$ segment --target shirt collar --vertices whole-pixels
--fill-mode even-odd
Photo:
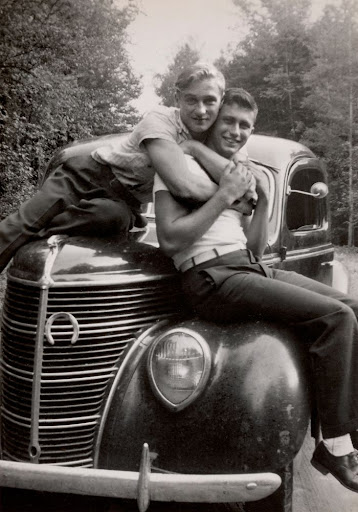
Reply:
[[[180,133],[184,133],[188,138],[192,138],[190,133],[188,129],[183,122],[180,115],[180,111],[179,108],[175,108],[175,117],[178,128],[178,132]]]

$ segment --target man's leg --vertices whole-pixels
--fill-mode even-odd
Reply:
[[[134,216],[128,205],[122,200],[116,201],[104,198],[95,198],[91,200],[82,199],[77,205],[70,205],[65,211],[54,217],[48,226],[39,232],[39,237],[43,238],[56,234],[66,234],[70,236],[113,236],[128,231],[133,227],[134,221]]]
[[[5,267],[19,247],[20,247],[37,235],[38,232],[58,214],[66,208],[72,203],[77,201],[72,181],[60,166],[45,182],[42,188],[30,199],[21,205],[18,211],[5,218],[0,224],[0,271]]]
[[[353,310],[358,311],[357,303],[353,299],[344,297],[342,301],[306,288],[316,286],[315,282],[306,278],[302,279],[302,286],[297,286],[300,276],[279,272],[271,278],[256,273],[244,272],[233,275],[224,281],[218,289],[213,285],[212,292],[198,304],[196,308],[201,316],[219,322],[229,322],[236,321],[248,316],[274,321],[280,321],[299,328],[302,333],[302,339],[307,340],[313,364],[314,381],[318,404],[318,410],[324,437],[335,437],[343,435],[358,428],[358,380],[355,375],[358,364],[358,326],[356,316]],[[336,294],[330,288],[317,284],[317,289]],[[207,287],[208,277],[202,270],[203,288]],[[294,279],[296,284],[281,281]],[[350,305],[345,304],[343,300],[348,301]]]
[[[63,212],[69,207],[78,205],[81,199],[90,200],[97,198],[107,198],[111,193],[109,185],[114,176],[108,167],[95,162],[89,155],[84,157],[73,157],[60,166],[48,177],[39,191],[30,199],[21,205],[18,211],[5,218],[0,224],[0,272],[7,264],[18,249],[33,238],[37,238],[40,231],[50,225],[52,219]],[[128,219],[124,218],[124,224],[128,224]],[[127,211],[124,216],[127,217]]]
[[[358,318],[358,300],[329,286],[295,272],[279,270],[280,269],[272,269],[272,275],[274,279],[289,283],[300,287],[340,301],[352,308],[357,318]]]
[[[203,317],[216,321],[236,321],[249,315],[266,319],[286,322],[301,329],[303,341],[307,341],[313,364],[313,384],[316,394],[319,414],[324,440],[319,443],[314,452],[311,462],[313,466],[324,474],[330,473],[349,489],[358,492],[358,452],[354,451],[349,433],[358,428],[358,405],[357,401],[358,383],[355,373],[358,363],[358,327],[356,315],[358,308],[355,300],[316,282],[293,273],[279,271],[267,272],[271,277],[255,272],[242,272],[231,275],[218,286],[208,272],[202,270],[186,283],[193,292],[197,287],[197,295],[203,299],[197,303],[197,308]],[[335,452],[338,444],[339,453]]]

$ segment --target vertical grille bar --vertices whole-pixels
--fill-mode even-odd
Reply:
[[[135,338],[137,332],[161,319],[165,319],[178,313],[183,304],[177,278],[172,276],[164,279],[104,286],[89,282],[80,287],[54,284],[49,288],[38,289],[32,285],[9,280],[4,306],[1,361],[4,396],[2,404],[2,440],[5,459],[70,466],[92,467],[95,441],[106,396],[127,350]],[[53,313],[72,313],[79,325],[79,336],[75,344],[71,343],[73,328],[66,315],[58,316],[51,327],[54,344],[49,344],[44,335],[46,323]]]
[[[39,427],[40,405],[41,381],[42,368],[43,350],[44,336],[48,296],[48,289],[47,287],[41,290],[40,295],[36,336],[35,341],[34,368],[34,373],[32,392],[32,402],[31,423],[29,451],[30,460],[34,463],[38,463],[40,458],[41,450],[39,442]]]

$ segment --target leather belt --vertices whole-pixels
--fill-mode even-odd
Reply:
[[[243,250],[242,246],[232,245],[231,246],[214,248],[204,252],[185,261],[180,265],[180,272],[184,272],[188,270],[193,267],[205,262],[228,253],[237,251],[238,250]],[[245,248],[245,252],[247,251]]]

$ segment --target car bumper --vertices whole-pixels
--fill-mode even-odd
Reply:
[[[27,463],[0,460],[0,486],[58,493],[65,493],[100,496],[115,498],[137,499],[139,511],[143,512],[148,508],[150,501],[161,501],[221,503],[254,501],[262,499],[273,493],[281,485],[281,478],[275,473],[207,475],[150,473],[149,452],[145,444],[143,451],[140,472],[54,466],[43,464],[38,465]]]

